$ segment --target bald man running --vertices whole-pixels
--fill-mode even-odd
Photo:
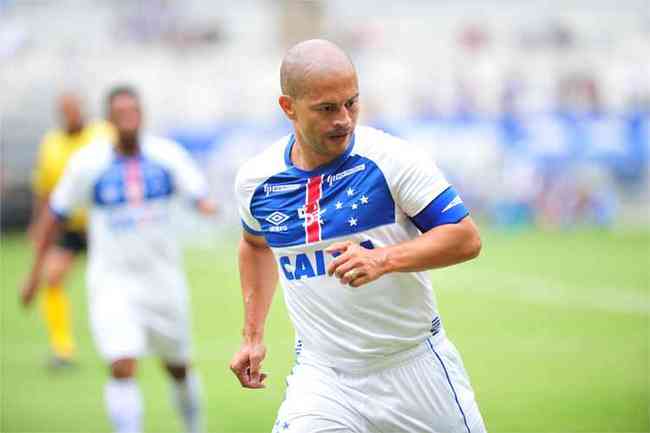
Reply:
[[[263,342],[265,322],[279,274],[287,307],[296,332],[296,363],[288,381],[287,395],[280,409],[272,432],[402,432],[477,433],[486,431],[458,351],[446,337],[426,271],[466,261],[479,255],[481,243],[478,231],[460,197],[433,162],[418,149],[401,140],[372,128],[356,126],[359,109],[359,92],[355,69],[347,55],[335,45],[323,40],[307,40],[291,48],[282,62],[280,106],[294,126],[294,131],[242,166],[235,181],[243,232],[239,250],[240,277],[245,309],[243,344],[230,363],[243,388],[263,388],[266,375],[259,369],[267,351]]]

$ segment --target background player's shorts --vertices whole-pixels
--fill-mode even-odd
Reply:
[[[436,344],[428,341],[406,361],[385,369],[370,373],[358,374],[347,374],[334,369],[307,363],[298,363],[287,380],[288,384],[286,398],[280,408],[272,433],[344,433],[384,432],[443,433],[482,433],[486,431],[467,375],[457,350],[449,340],[443,338]]]
[[[70,251],[75,254],[86,251],[87,245],[86,234],[83,232],[68,230],[64,230],[61,234],[57,240],[56,245],[61,248]]]
[[[175,365],[188,363],[190,356],[190,327],[188,311],[183,302],[171,302],[154,307],[140,304],[116,293],[113,297],[105,296],[90,300],[90,314],[91,326],[96,346],[103,357],[110,362],[126,358],[140,358],[149,354],[158,356],[168,363]]]

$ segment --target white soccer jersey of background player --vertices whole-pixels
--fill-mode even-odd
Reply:
[[[60,217],[66,217],[75,207],[83,206],[89,208],[89,258],[87,278],[92,298],[104,289],[113,293],[124,289],[132,297],[141,298],[151,305],[157,298],[162,302],[173,293],[185,289],[185,280],[181,268],[180,252],[171,222],[171,202],[178,196],[193,199],[200,199],[207,193],[204,179],[187,153],[175,143],[165,139],[146,135],[141,138],[140,151],[136,156],[126,157],[118,154],[109,141],[95,142],[80,150],[70,161],[60,182],[55,189],[50,204],[51,210]]]
[[[392,273],[359,288],[344,286],[334,277],[327,276],[326,269],[332,257],[323,250],[335,241],[350,240],[371,248],[399,243],[417,237],[420,232],[412,219],[446,191],[453,189],[431,159],[404,141],[369,127],[357,127],[347,151],[329,164],[308,172],[291,165],[290,154],[294,136],[285,137],[242,166],[235,182],[240,215],[245,229],[254,234],[263,235],[272,249],[278,264],[287,307],[299,340],[297,350],[316,362],[341,369],[363,369],[417,346],[430,336],[439,340],[443,333],[427,272]],[[454,191],[446,203],[444,211],[462,203]]]

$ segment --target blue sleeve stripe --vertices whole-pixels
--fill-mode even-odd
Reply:
[[[258,236],[263,236],[263,232],[262,231],[258,231],[254,229],[249,226],[242,220],[241,221],[242,227],[248,232],[253,235]]]
[[[469,214],[469,210],[467,209],[454,188],[450,186],[433,200],[419,213],[415,216],[410,218],[419,230],[423,233],[435,227],[446,224],[454,224],[460,222],[463,218]]]
[[[51,212],[59,222],[64,222],[68,219],[68,215],[63,212],[56,209],[50,204],[48,204],[48,208],[49,208]]]

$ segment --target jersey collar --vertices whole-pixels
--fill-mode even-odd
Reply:
[[[299,177],[310,177],[317,176],[339,167],[350,155],[354,147],[356,134],[354,132],[346,149],[342,154],[333,160],[312,170],[306,171],[295,166],[291,160],[291,153],[293,146],[295,143],[295,135],[291,134],[285,148],[284,157],[285,163],[288,168],[290,173],[294,174]]]

